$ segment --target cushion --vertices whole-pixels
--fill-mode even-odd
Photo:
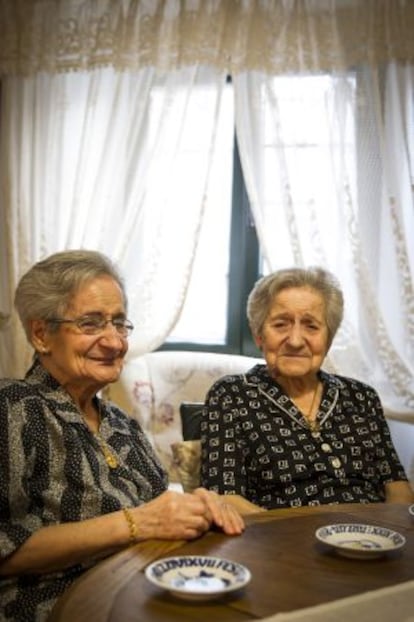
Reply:
[[[183,488],[184,492],[190,492],[200,486],[200,467],[201,445],[200,440],[188,440],[170,444],[177,473]]]
[[[180,413],[182,430],[183,441],[200,439],[201,433],[200,429],[203,405],[203,402],[182,402],[179,409]]]

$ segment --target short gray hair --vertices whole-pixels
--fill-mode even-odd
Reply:
[[[109,258],[100,252],[88,250],[70,250],[55,253],[33,265],[21,278],[16,289],[14,303],[27,337],[30,342],[30,321],[34,319],[48,319],[64,316],[71,299],[78,289],[86,282],[101,276],[109,276],[117,282],[121,289],[125,306],[127,306],[126,292],[122,278],[116,267]]]
[[[342,292],[339,283],[334,275],[319,267],[312,267],[305,269],[295,267],[280,270],[263,277],[257,281],[248,298],[247,305],[247,316],[253,336],[260,336],[271,305],[276,295],[283,290],[291,288],[306,287],[313,289],[321,295],[325,304],[326,319],[328,330],[328,348],[329,348],[342,321],[344,304]]]

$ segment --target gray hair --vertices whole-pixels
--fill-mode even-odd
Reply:
[[[276,295],[283,290],[291,288],[306,287],[313,289],[321,295],[325,304],[326,319],[328,330],[328,350],[342,321],[344,304],[342,292],[339,283],[334,275],[319,267],[312,267],[307,269],[293,268],[283,269],[270,274],[258,280],[249,295],[247,303],[247,315],[251,331],[254,336],[260,336],[271,305]]]
[[[88,250],[69,250],[53,254],[33,265],[21,278],[16,289],[14,303],[27,337],[30,342],[30,321],[34,319],[48,319],[64,316],[73,296],[82,285],[89,281],[101,276],[109,276],[117,282],[122,291],[125,307],[127,306],[126,292],[122,278],[116,267],[109,258],[100,252]]]

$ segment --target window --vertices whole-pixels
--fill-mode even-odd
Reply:
[[[296,262],[292,239],[298,235],[303,257],[315,256],[316,245],[320,244],[331,260],[340,248],[343,256],[350,252],[344,241],[344,212],[331,210],[336,201],[340,172],[346,170],[350,177],[341,183],[349,183],[350,192],[356,193],[356,126],[355,121],[356,77],[350,73],[345,80],[322,74],[318,75],[267,78],[256,86],[261,90],[260,117],[256,118],[255,153],[257,191],[266,214],[265,242],[268,252],[268,264],[260,254],[240,164],[237,143],[234,139],[232,167],[227,154],[228,168],[217,179],[216,205],[207,222],[198,250],[196,265],[182,317],[164,347],[218,350],[254,355],[259,354],[251,339],[246,317],[246,303],[249,292],[260,275],[269,273],[271,267],[292,265]],[[290,231],[289,211],[285,204],[289,199],[293,202],[297,228],[295,232]],[[233,109],[229,106],[225,123],[234,127]],[[228,133],[224,149],[229,155],[230,143]],[[317,236],[309,235],[312,230],[317,231]],[[226,166],[224,159],[219,166]]]

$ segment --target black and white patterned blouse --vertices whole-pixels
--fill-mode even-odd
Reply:
[[[268,509],[281,507],[358,502],[381,502],[385,500],[384,483],[407,479],[392,442],[378,394],[370,386],[352,379],[320,372],[319,376],[324,388],[317,418],[320,429],[319,433],[312,433],[304,417],[282,389],[269,375],[265,365],[256,365],[247,374],[227,376],[217,381],[208,392],[201,423],[201,485],[222,494],[239,494],[256,504]]]
[[[0,382],[0,557],[4,558],[11,554],[42,526],[91,518],[124,508],[136,506],[161,494],[167,487],[167,477],[150,444],[137,422],[128,417],[113,404],[98,400],[101,416],[100,434],[118,458],[119,466],[111,469],[107,464],[98,442],[87,426],[71,398],[39,363],[35,362],[24,380],[4,380]],[[46,619],[58,596],[83,572],[95,562],[91,559],[89,564],[80,564],[62,571],[39,576],[31,575],[0,579],[0,621],[40,622]]]

